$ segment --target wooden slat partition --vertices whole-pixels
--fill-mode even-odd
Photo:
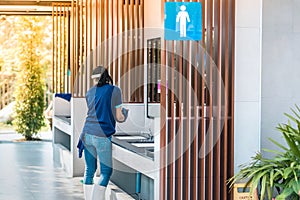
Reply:
[[[175,2],[202,2],[202,21],[203,25],[201,41],[164,41],[165,50],[161,52],[162,59],[161,78],[161,133],[160,137],[161,157],[160,184],[161,188],[160,199],[175,200],[188,199],[199,200],[221,200],[232,199],[232,195],[225,181],[233,175],[233,140],[234,136],[233,127],[234,61],[234,22],[235,0],[184,0]],[[168,1],[162,0],[162,5]]]
[[[53,21],[53,50],[53,84],[54,92],[71,92],[74,97],[84,97],[87,91],[93,84],[90,76],[92,71],[96,66],[101,65],[109,69],[115,83],[119,84],[123,90],[124,98],[124,102],[137,103],[142,103],[144,99],[143,83],[144,79],[144,71],[142,66],[144,63],[144,57],[143,48],[144,42],[143,38],[144,14],[144,0],[72,0],[71,3],[53,3],[53,9],[52,13]],[[66,76],[71,73],[70,77]]]
[[[53,43],[52,66],[52,71],[53,77],[52,88],[54,93],[70,93],[71,91],[68,73],[70,69],[69,50],[69,37],[70,9],[71,3],[52,3],[53,34]]]
[[[123,90],[124,101],[132,103],[140,103],[144,101],[143,89],[142,85],[144,78],[144,74],[142,66],[144,62],[143,43],[144,0],[135,1],[131,0],[72,0],[70,6],[71,14],[70,19],[71,23],[70,30],[70,64],[72,77],[71,80],[71,91],[74,97],[84,97],[87,91],[93,84],[90,78],[92,69],[99,65],[102,65],[109,69],[115,83],[119,84]],[[58,77],[56,85],[60,85],[62,77]],[[59,64],[54,65],[54,71],[58,70],[56,68]],[[55,43],[54,46],[56,47],[59,45]]]

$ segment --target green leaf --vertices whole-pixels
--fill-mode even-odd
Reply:
[[[284,200],[288,197],[293,193],[293,189],[291,188],[284,188],[283,192],[278,196],[277,195],[276,200]]]
[[[264,147],[262,150],[266,152],[272,153],[278,155],[283,156],[284,154],[285,153],[277,150],[265,149]]]
[[[294,181],[292,185],[292,187],[294,191],[296,194],[300,194],[300,181]]]
[[[262,176],[269,171],[270,167],[272,167],[272,165],[267,165],[260,167],[255,170],[249,174],[249,178],[255,175],[256,174],[257,175],[262,174]]]
[[[289,114],[285,113],[283,114],[285,115],[290,119],[296,123],[298,124],[299,122],[300,121],[296,119],[296,118]]]
[[[298,157],[300,158],[300,152],[297,146],[294,142],[294,141],[290,139],[286,133],[283,133],[283,135],[292,152]]]
[[[300,115],[293,109],[290,110],[295,114],[295,116],[299,119],[300,119]],[[297,108],[297,105],[296,107],[299,113],[299,108]]]
[[[270,186],[273,187],[274,177],[274,170],[271,170],[270,173]]]
[[[275,144],[277,146],[286,151],[290,150],[273,139],[271,138],[268,139]]]
[[[290,168],[286,168],[284,171],[283,178],[286,179],[289,177],[293,170]]]
[[[267,187],[267,183],[266,179],[267,181],[267,176],[263,176],[261,186],[261,194],[260,198],[263,199],[264,199],[265,195],[266,189],[268,186]]]

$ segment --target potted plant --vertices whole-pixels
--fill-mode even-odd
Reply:
[[[259,194],[260,199],[274,199],[278,200],[291,199],[300,199],[300,109],[296,104],[296,109],[291,109],[293,113],[292,115],[285,113],[288,118],[288,123],[283,123],[278,125],[277,128],[283,136],[288,146],[285,146],[270,138],[273,143],[282,149],[282,151],[271,150],[269,149],[264,149],[264,151],[274,153],[274,158],[264,158],[261,153],[257,153],[252,159],[250,163],[240,166],[241,170],[229,180],[230,187],[233,187],[234,183],[243,180],[247,180],[246,187],[251,186],[250,194],[251,192],[253,194],[255,188]]]

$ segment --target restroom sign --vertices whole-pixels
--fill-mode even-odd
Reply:
[[[202,40],[202,7],[201,3],[197,2],[165,2],[164,17],[165,15],[164,22],[164,32],[165,40]]]

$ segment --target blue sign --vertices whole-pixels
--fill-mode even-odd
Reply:
[[[164,32],[165,40],[202,40],[202,4],[198,2],[166,2],[165,7]]]

